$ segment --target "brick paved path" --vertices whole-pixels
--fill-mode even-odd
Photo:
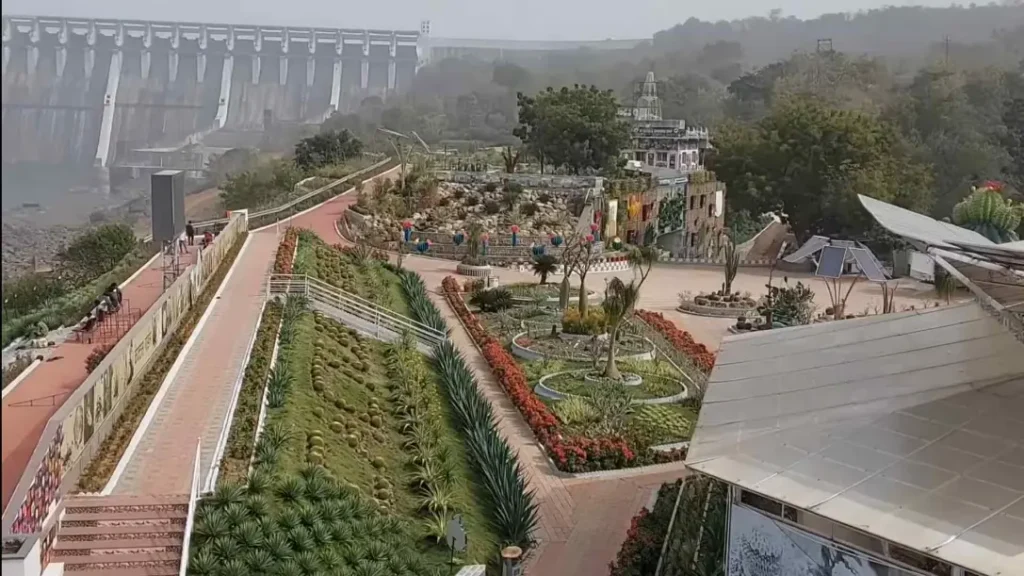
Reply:
[[[278,241],[275,228],[250,235],[249,243],[238,257],[219,299],[212,302],[210,314],[184,358],[155,414],[114,489],[113,494],[173,494],[188,493],[191,483],[196,438],[201,438],[201,482],[205,481],[230,403],[235,382],[244,368],[243,363],[252,336],[256,329],[265,296],[265,280],[270,271]]]
[[[19,387],[2,400],[2,498],[5,509],[49,420],[60,408],[66,399],[82,385],[88,376],[85,361],[95,348],[112,342],[80,343],[71,340],[59,344],[53,349],[49,359],[41,364],[20,383]],[[127,305],[144,315],[163,293],[163,262],[158,258],[122,287],[123,297]],[[186,264],[190,264],[195,252],[190,252]],[[124,326],[119,338],[131,328]]]

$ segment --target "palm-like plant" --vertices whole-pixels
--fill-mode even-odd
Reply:
[[[548,275],[555,273],[557,270],[558,260],[553,256],[548,254],[544,254],[539,256],[534,257],[532,268],[534,274],[540,276],[540,285],[544,285],[547,284]]]
[[[475,291],[470,299],[470,303],[478,307],[485,312],[499,312],[507,309],[511,307],[513,302],[513,296],[510,290],[505,287],[491,288],[493,289]]]
[[[635,247],[627,254],[627,261],[634,270],[641,277],[637,287],[639,289],[646,280],[658,258],[658,253],[656,248],[652,246],[645,246],[641,247]]]
[[[621,379],[621,375],[616,364],[615,356],[619,331],[625,319],[632,313],[639,298],[639,287],[634,280],[626,284],[616,277],[609,282],[605,295],[605,299],[602,304],[609,327],[608,346],[608,358],[603,376],[614,379]]]

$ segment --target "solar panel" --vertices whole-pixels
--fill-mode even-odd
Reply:
[[[829,238],[822,236],[812,236],[807,242],[791,255],[785,257],[783,260],[790,263],[800,263],[808,257],[816,253],[829,243]]]
[[[822,249],[816,273],[818,277],[837,278],[842,276],[847,254],[847,248],[843,247],[827,246]]]
[[[872,253],[867,248],[849,248],[849,252],[862,272],[870,281],[877,282],[883,282],[887,280],[887,276],[879,263]]]

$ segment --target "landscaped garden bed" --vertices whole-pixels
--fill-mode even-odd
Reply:
[[[512,339],[511,350],[516,357],[526,360],[558,359],[574,362],[590,362],[596,357],[601,358],[607,346],[607,338],[584,336],[574,338],[561,335],[541,334],[531,337],[529,332],[521,332]],[[654,356],[654,346],[640,337],[624,336],[619,339],[616,357],[622,360],[651,360]]]
[[[258,422],[263,403],[264,393],[271,367],[271,362],[283,311],[282,304],[275,300],[270,300],[265,306],[244,375],[231,424],[225,451],[220,467],[219,477],[228,482],[239,482],[245,480],[252,457]]]
[[[529,547],[537,521],[536,508],[514,455],[497,433],[492,413],[480,410],[481,398],[465,364],[454,348],[437,350],[433,364],[407,341],[387,344],[365,338],[332,319],[307,309],[303,298],[288,299],[280,329],[278,362],[267,380],[267,419],[254,451],[253,466],[242,489],[231,488],[230,481],[202,507],[195,532],[204,575],[230,572],[235,565],[247,573],[289,574],[298,562],[299,573],[408,574],[448,573],[449,551],[443,543],[448,522],[458,513],[468,533],[468,548],[459,560],[472,563],[494,563],[500,546],[508,543]],[[281,253],[296,252],[294,266],[284,258],[278,260],[298,273],[308,274],[361,293],[371,288],[370,273],[381,277],[381,291],[398,297],[392,304],[426,324],[446,330],[419,277],[353,252],[325,246],[306,232],[298,231],[282,243]],[[237,525],[251,520],[271,525],[264,530],[283,534],[283,543],[275,543],[273,565],[252,548],[249,534]],[[218,518],[210,531],[209,515],[235,515],[225,535]],[[241,555],[225,554],[235,549],[228,539],[241,547]]]
[[[678,309],[683,312],[705,316],[735,318],[751,314],[757,310],[758,302],[748,294],[732,293],[725,293],[720,290],[710,293],[702,293],[695,296],[689,293],[683,293],[679,295],[679,304]]]
[[[648,413],[647,408],[661,408],[633,405],[633,392],[621,384],[603,385],[596,381],[594,389],[603,388],[600,399],[581,396],[557,401],[545,400],[534,392],[528,372],[537,378],[560,371],[569,370],[595,371],[593,356],[585,363],[548,359],[519,362],[506,348],[500,335],[494,336],[467,305],[458,283],[453,277],[447,277],[442,284],[443,294],[462,321],[470,335],[481,349],[497,380],[520,412],[556,466],[568,472],[582,472],[620,468],[674,460],[685,456],[685,450],[653,451],[652,446],[667,442],[678,442],[688,438],[694,414],[692,408],[680,404]],[[631,362],[624,372],[636,371]],[[555,335],[560,342],[567,341]]]
[[[297,249],[293,268],[294,274],[303,274],[316,278],[344,291],[357,296],[402,315],[409,315],[397,276],[385,266],[383,261],[375,257],[370,252],[353,249],[343,249],[339,246],[329,246],[314,233],[308,230],[297,230]]]

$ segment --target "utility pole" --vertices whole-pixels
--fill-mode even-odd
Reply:
[[[947,69],[949,66],[949,62],[950,40],[950,36],[945,34],[944,41],[944,65]]]

